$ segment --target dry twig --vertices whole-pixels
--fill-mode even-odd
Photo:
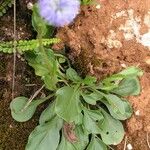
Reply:
[[[149,133],[147,131],[147,139],[146,137],[147,141],[147,143],[149,150],[150,148],[149,137]]]
[[[14,33],[13,32],[14,36],[13,47],[14,45],[13,50],[14,55],[13,60],[13,72],[12,85],[12,99],[14,99],[14,95],[15,85],[15,77],[16,63],[16,45],[17,47],[16,42],[16,0],[14,0],[14,27],[13,31]]]
[[[126,150],[127,140],[127,136],[125,136],[125,141],[123,150]]]
[[[31,96],[24,108],[21,110],[22,112],[29,106],[32,101],[40,92],[44,87],[44,84],[42,87],[35,92],[33,96]]]

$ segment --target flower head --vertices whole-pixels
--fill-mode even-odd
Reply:
[[[48,23],[57,27],[61,27],[70,23],[71,23],[78,13],[79,12],[80,4],[80,0],[39,0],[38,2],[40,13],[40,14]]]

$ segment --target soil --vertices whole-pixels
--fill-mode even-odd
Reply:
[[[43,106],[39,107],[31,120],[27,122],[23,123],[19,123],[15,121],[14,120],[11,116],[11,114],[9,106],[12,99],[12,78],[13,72],[12,68],[13,60],[13,56],[9,55],[2,55],[0,54],[1,61],[0,62],[0,150],[24,150],[26,144],[28,139],[28,137],[33,129],[38,125],[38,122],[39,116],[43,110],[44,110],[46,105],[41,105]],[[39,78],[35,78],[33,70],[27,64],[27,63],[19,58],[17,58],[16,66],[15,87],[14,93],[14,97],[21,96],[25,96],[30,98],[41,86],[42,84],[40,79]],[[39,96],[40,96],[44,95],[46,91],[42,90],[39,94]]]
[[[131,0],[133,1],[125,0],[98,0],[95,4],[88,6],[82,6],[81,11],[75,20],[72,24],[63,28],[58,28],[56,36],[60,38],[62,42],[58,45],[54,45],[54,48],[59,51],[65,46],[69,57],[76,70],[83,76],[87,74],[94,75],[100,80],[129,66],[139,66],[144,71],[144,75],[140,78],[141,88],[141,95],[128,98],[133,107],[134,112],[131,118],[124,122],[126,132],[125,139],[114,149],[119,150],[123,150],[126,142],[126,150],[129,144],[131,144],[134,150],[149,150],[147,136],[150,131],[150,56],[150,47],[146,46],[141,39],[144,34],[150,32],[150,0]],[[13,56],[0,54],[0,59],[0,110],[0,150],[23,150],[28,137],[30,133],[37,124],[38,116],[43,108],[39,108],[39,110],[31,120],[25,123],[17,123],[11,118],[9,106],[11,99],[12,73]],[[33,71],[26,63],[19,58],[17,58],[16,75],[16,83],[15,96],[24,95],[29,97],[32,94],[40,87],[40,83],[39,79],[35,78]],[[13,35],[7,36],[3,36],[9,34],[12,29],[8,24],[7,17],[12,17],[9,12],[0,23],[4,23],[0,29],[0,40],[9,40],[13,39]],[[18,19],[19,27],[25,27],[21,30],[25,35],[19,38],[28,39],[32,38],[32,31],[26,22],[26,15],[23,15],[21,21]],[[8,30],[1,30],[7,26]],[[34,86],[25,86],[29,84]]]
[[[17,122],[11,117],[10,106],[9,106],[12,99],[12,89],[13,67],[13,55],[0,54],[0,150],[24,150],[28,139],[28,137],[33,129],[37,126],[38,122],[39,116],[41,113],[43,109],[44,111],[45,106],[41,106],[36,112],[32,119],[30,121],[23,123],[19,123]],[[27,62],[24,61],[23,57],[18,54],[17,55],[16,61],[15,82],[14,97],[21,96],[31,97],[41,86],[41,80],[34,75],[34,70],[27,65]],[[30,14],[25,14],[21,9],[17,9],[17,10],[21,10],[17,13],[17,39],[29,39],[34,38],[35,34],[32,30],[31,25],[31,23],[27,23],[30,21]],[[0,18],[0,40],[3,41],[8,41],[13,40],[13,9],[7,10],[7,14]],[[39,94],[41,95],[45,94],[45,91],[42,90]]]

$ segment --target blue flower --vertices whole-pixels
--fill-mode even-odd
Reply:
[[[39,0],[38,2],[40,13],[41,16],[50,24],[57,27],[61,27],[70,23],[71,23],[78,13],[80,8],[80,0]]]

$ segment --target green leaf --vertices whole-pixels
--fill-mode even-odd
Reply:
[[[56,74],[56,73],[58,69],[57,61],[56,60],[53,50],[49,49],[45,49],[48,51],[46,51],[49,61],[49,65],[51,65],[51,69],[52,75]]]
[[[72,144],[68,141],[67,140],[64,136],[64,133],[62,136],[61,142],[58,147],[57,150],[77,150],[74,146],[73,144]]]
[[[74,121],[76,124],[77,125],[81,125],[83,121],[83,114],[81,112],[75,119]],[[80,107],[81,105],[81,103],[79,103],[80,106],[78,107],[82,108]]]
[[[90,76],[88,75],[84,78],[86,79],[83,79],[82,83],[86,84],[87,85],[92,85],[97,81],[96,77]]]
[[[48,28],[47,30],[47,25],[43,19],[41,17],[39,13],[39,9],[37,4],[34,5],[32,11],[33,9],[32,18],[32,26],[35,28],[33,29],[39,33],[39,31],[42,36],[46,35]]]
[[[41,53],[38,53],[38,55],[32,54],[34,53],[28,53],[30,54],[26,55],[26,59],[28,60],[29,65],[33,67],[35,70],[35,74],[39,76],[44,76],[48,74],[49,72],[50,74],[50,70],[47,68],[47,64],[44,64],[43,60],[44,58]]]
[[[129,67],[119,73],[119,74],[130,77],[132,76],[133,77],[138,76],[142,76],[143,75],[143,71],[137,67],[136,67],[133,66]]]
[[[57,29],[53,26],[49,25],[48,26],[46,22],[47,27],[47,31],[45,35],[43,37],[51,38],[54,37],[55,29]]]
[[[66,70],[66,74],[67,78],[71,80],[72,81],[77,82],[81,81],[80,75],[79,77],[77,73],[74,69],[70,68],[69,68]]]
[[[71,122],[76,121],[79,117],[81,110],[80,106],[79,105],[79,98],[80,94],[78,90],[71,88],[73,87],[66,86],[61,88],[56,92],[57,99],[56,97],[56,100],[55,111],[57,115],[64,119],[67,122]]]
[[[119,95],[122,96],[137,95],[140,93],[140,84],[138,79],[136,78],[129,78],[122,80],[118,87],[112,91],[111,92]]]
[[[44,76],[49,73],[49,71],[46,67],[41,64],[42,65],[38,64],[33,64],[29,63],[30,67],[31,65],[35,70],[35,74],[38,76]]]
[[[77,137],[77,141],[74,145],[76,148],[76,150],[84,150],[89,142],[89,138],[87,132],[81,127],[83,126],[78,126],[75,128],[75,132]]]
[[[43,61],[45,58],[45,56],[40,52],[39,52],[36,54],[34,54],[32,53],[26,56],[30,66],[32,66],[35,70],[36,75],[41,76],[43,81],[44,81],[46,88],[52,91],[55,90],[56,90],[56,85],[58,81],[57,73],[58,69],[57,63],[55,59],[54,52],[52,50],[48,49],[47,49],[46,53],[48,58],[48,62],[47,64]]]
[[[42,78],[45,84],[46,88],[52,91],[56,89],[56,85],[58,81],[57,76],[46,75],[43,77]]]
[[[95,87],[97,88],[95,89],[105,90],[103,91],[108,91],[109,92],[118,87],[119,86],[113,83],[105,85],[106,84],[99,83],[99,85]]]
[[[130,117],[131,117],[132,113],[132,108],[129,103],[128,101],[125,101],[121,99],[115,95],[111,94],[109,94],[104,97],[106,98],[108,102],[104,101],[103,102],[107,107],[110,113],[115,119],[124,120]]]
[[[105,84],[105,85],[109,85],[112,81],[119,81],[123,79],[124,77],[125,79],[125,76],[120,74],[113,74],[115,75],[110,75],[112,76],[108,77],[101,82]]]
[[[124,100],[122,100],[122,104],[124,108],[125,112],[124,114],[120,113],[120,111],[118,111],[115,109],[114,109],[113,105],[106,104],[107,107],[111,115],[116,119],[121,120],[125,120],[131,117],[131,116],[133,112],[132,108],[129,102]]]
[[[55,103],[53,102],[54,103],[50,103],[48,107],[44,110],[40,116],[39,120],[39,124],[42,125],[48,122],[54,118],[56,114],[55,113]]]
[[[85,108],[84,107],[84,111],[83,109],[84,113],[83,124],[85,128],[89,133],[98,134],[101,132],[101,128],[99,124],[100,124],[101,121],[102,123],[103,119],[104,119],[102,114],[101,111],[97,110],[89,110]]]
[[[62,119],[61,119],[57,117],[54,118],[54,119],[47,123],[42,125],[37,126],[32,132],[29,137],[28,140],[28,142],[25,149],[26,150],[56,150],[59,143],[59,141],[60,137],[59,132],[62,127],[62,123],[63,123]]]
[[[58,146],[58,150],[84,150],[86,147],[89,141],[88,136],[89,135],[85,133],[81,126],[77,126],[75,129],[75,134],[76,134],[75,136],[77,137],[77,141],[73,143],[69,142],[65,137],[63,132],[62,137],[60,145]]]
[[[129,78],[133,77],[142,76],[143,74],[143,73],[139,68],[135,67],[128,67],[128,68],[124,70],[117,74],[111,75],[113,76],[108,77],[102,81],[103,83],[108,84],[110,82],[124,79],[125,78]]]
[[[31,102],[27,108],[25,108],[26,105],[28,101],[28,98],[24,97],[18,97],[14,99],[13,99],[11,103],[10,102],[11,113],[12,117],[17,121],[20,122],[24,122],[28,120],[32,117],[35,112],[37,107],[42,101],[40,100],[35,100]]]
[[[102,98],[103,97],[98,94],[94,92],[90,94],[82,93],[81,94],[84,100],[88,103],[92,105],[96,105],[96,102]]]
[[[113,118],[107,113],[102,109],[102,113],[104,117],[104,119],[102,123],[100,124],[101,132],[100,132],[102,140],[106,145],[116,145],[120,143],[123,139],[124,135],[124,131],[123,126],[121,122]]]
[[[89,145],[88,144],[87,150],[107,150],[107,146],[105,145],[101,139],[94,137],[93,137]]]
[[[106,98],[108,103],[109,104],[113,107],[114,111],[118,111],[122,114],[126,113],[125,112],[124,106],[122,100],[118,97],[116,95],[110,94],[108,94],[104,97]],[[105,100],[105,104],[107,104],[106,102]]]
[[[58,59],[58,62],[61,64],[66,62],[66,59],[62,57]]]

